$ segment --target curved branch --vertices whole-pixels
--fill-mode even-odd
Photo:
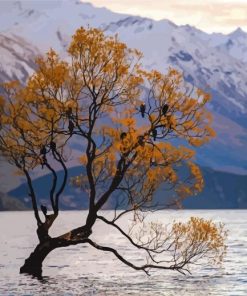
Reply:
[[[37,204],[35,192],[32,184],[32,180],[27,170],[24,168],[23,170],[26,176],[27,181],[30,192],[29,195],[31,197],[33,210],[34,210],[34,213],[38,226],[42,225],[42,222],[39,215]]]
[[[45,165],[48,169],[52,172],[53,178],[52,186],[50,192],[50,199],[52,207],[52,208],[55,214],[56,208],[56,206],[54,200],[54,195],[57,183],[57,175],[55,170],[46,162]]]
[[[117,189],[119,185],[122,181],[126,172],[135,159],[137,155],[137,153],[135,152],[130,161],[126,163],[126,158],[123,154],[122,156],[118,162],[117,167],[116,173],[110,185],[108,190],[102,195],[96,204],[96,211],[97,211],[102,208],[102,207],[106,202],[113,192]],[[128,153],[129,154],[131,151],[128,152]]]
[[[158,264],[165,261],[159,261],[155,260],[155,259],[151,253],[158,254],[164,253],[163,252],[167,249],[164,249],[158,250],[158,246],[157,248],[149,248],[148,246],[146,247],[143,245],[138,244],[134,242],[132,238],[126,233],[116,224],[113,222],[108,220],[102,216],[97,216],[97,218],[101,220],[107,224],[112,226],[116,228],[123,236],[127,238],[130,243],[134,246],[139,249],[145,250],[148,254],[148,255],[152,261]]]
[[[55,196],[55,212],[58,213],[59,209],[58,202],[59,204],[59,198],[62,192],[63,192],[67,182],[68,176],[68,172],[67,167],[66,167],[64,162],[60,154],[59,154],[56,149],[55,151],[52,151],[52,153],[54,157],[62,166],[64,170],[64,176],[62,184]]]
[[[102,246],[94,242],[90,239],[86,238],[88,239],[83,239],[83,242],[87,242],[88,243],[95,248],[100,250],[110,252],[114,254],[119,260],[128,266],[136,270],[140,270],[145,272],[148,276],[149,274],[149,270],[152,269],[172,270],[175,270],[183,274],[185,274],[185,271],[190,272],[186,269],[183,269],[185,263],[184,263],[180,265],[162,266],[163,265],[145,264],[141,266],[138,266],[125,259],[125,258],[118,253],[118,251],[110,247]]]

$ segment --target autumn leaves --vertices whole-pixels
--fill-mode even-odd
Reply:
[[[181,74],[176,69],[170,69],[166,75],[154,70],[148,71],[143,68],[140,62],[142,55],[139,51],[128,48],[115,37],[106,37],[101,30],[80,28],[75,32],[68,50],[70,60],[61,60],[56,52],[51,49],[46,56],[37,58],[37,71],[30,77],[25,86],[21,86],[16,82],[2,84],[6,96],[0,101],[3,111],[1,117],[1,150],[5,152],[10,162],[18,163],[21,169],[20,156],[25,160],[25,169],[33,169],[40,165],[44,166],[47,162],[47,153],[57,150],[63,156],[63,150],[74,136],[81,137],[83,141],[88,141],[93,152],[82,151],[82,165],[88,165],[90,153],[92,171],[95,181],[100,183],[100,179],[113,178],[117,171],[118,162],[121,158],[127,168],[123,172],[125,182],[134,178],[142,183],[144,188],[151,186],[153,190],[150,195],[164,182],[172,183],[181,197],[193,194],[202,190],[203,183],[199,168],[192,161],[195,153],[187,146],[202,146],[215,134],[211,127],[211,117],[205,107],[211,96],[199,89],[190,92]],[[182,165],[187,165],[190,171],[190,187],[186,186],[179,176],[177,168]],[[168,140],[181,139],[188,143],[186,147],[174,145]]]

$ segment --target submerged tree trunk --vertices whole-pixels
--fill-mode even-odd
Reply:
[[[52,239],[39,243],[32,253],[30,255],[25,261],[24,265],[20,268],[20,273],[26,273],[32,275],[36,277],[41,277],[42,275],[42,264],[44,260],[49,253],[56,248],[56,244],[54,244],[53,239]]]
[[[47,255],[53,250],[57,247],[56,240],[50,237],[48,233],[49,228],[52,224],[54,221],[56,217],[55,215],[48,216],[54,219],[47,219],[48,215],[46,218],[46,223],[43,223],[37,227],[37,235],[39,239],[40,243],[38,244],[34,250],[30,255],[25,261],[24,265],[20,268],[20,273],[25,273],[30,274],[34,276],[39,277],[42,275],[42,264]]]
[[[72,245],[74,245],[85,242],[85,240],[92,234],[91,228],[86,226],[82,226],[71,231],[59,237],[51,238],[48,233],[43,236],[41,235],[39,236],[40,242],[33,251],[30,255],[25,261],[24,265],[20,269],[20,273],[24,273],[29,274],[36,277],[42,277],[42,264],[44,260],[50,252],[57,248],[66,247]]]

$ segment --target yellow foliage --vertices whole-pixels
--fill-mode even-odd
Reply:
[[[73,36],[68,51],[70,62],[62,60],[52,48],[45,56],[36,58],[37,70],[28,80],[24,87],[17,81],[2,84],[6,95],[0,98],[1,118],[1,136],[5,139],[5,143],[1,143],[1,149],[10,162],[17,156],[19,163],[23,157],[32,169],[41,163],[40,149],[44,146],[48,148],[51,141],[56,141],[61,149],[67,146],[74,133],[83,138],[82,155],[79,160],[82,165],[89,165],[95,182],[106,182],[124,174],[122,180],[127,183],[136,180],[143,185],[142,198],[151,199],[156,189],[163,183],[171,184],[182,199],[201,190],[203,186],[203,178],[197,166],[193,164],[194,153],[192,149],[181,146],[177,147],[171,143],[169,139],[180,138],[192,146],[201,146],[210,140],[215,134],[211,127],[212,117],[204,106],[210,99],[210,95],[199,89],[189,96],[181,73],[177,70],[170,68],[166,74],[153,70],[149,71],[142,68],[140,61],[142,54],[138,50],[130,49],[123,43],[118,40],[118,36],[108,37],[99,29],[89,28],[79,28]],[[187,163],[190,171],[190,185],[187,185],[178,172],[180,166]],[[138,199],[141,195],[135,187],[131,194]],[[140,114],[140,107],[145,101],[146,105],[142,118]],[[87,154],[85,147],[89,147]],[[78,179],[74,184],[79,184]],[[162,110],[166,105],[166,111]]]
[[[224,225],[220,224],[218,225],[210,220],[206,220],[202,218],[191,217],[187,223],[174,223],[172,229],[173,236],[176,243],[176,247],[182,256],[189,256],[189,254],[193,254],[194,257],[203,255],[210,258],[215,264],[221,264],[226,252],[225,242],[227,235],[227,231],[224,230]]]

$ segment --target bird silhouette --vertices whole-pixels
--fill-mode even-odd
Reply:
[[[67,117],[70,119],[72,115],[72,109],[73,108],[69,107],[66,112]]]
[[[144,140],[144,136],[138,136],[137,140],[138,138],[138,144],[142,146],[146,145],[145,144]]]
[[[50,142],[50,147],[52,151],[55,151],[56,149],[56,143],[53,141]]]
[[[145,115],[146,106],[145,103],[142,103],[140,106],[140,110],[142,117],[143,119]]]
[[[47,162],[47,158],[46,157],[47,151],[45,146],[43,146],[40,151],[40,153],[42,156],[41,160],[41,164],[42,170],[44,167],[44,166]]]
[[[72,136],[74,129],[74,124],[70,119],[69,121],[68,129],[69,131],[71,136]]]
[[[152,131],[152,135],[155,142],[156,140],[157,134],[157,130],[154,128]]]
[[[43,213],[45,217],[47,214],[47,207],[41,204],[41,210]]]
[[[126,138],[127,134],[128,133],[122,132],[120,136],[120,139],[123,140]]]
[[[47,152],[46,148],[44,145],[40,150],[40,154],[43,155],[45,155]]]
[[[170,105],[166,104],[162,107],[162,112],[165,117],[166,115],[166,114],[169,108],[169,106]]]

